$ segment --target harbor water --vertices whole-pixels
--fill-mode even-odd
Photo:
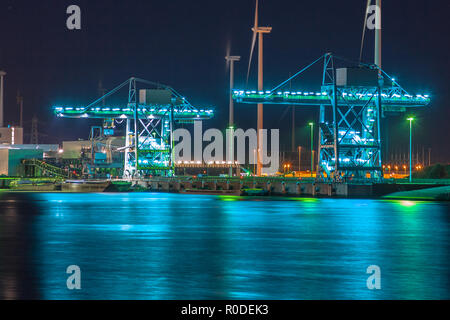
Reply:
[[[450,203],[388,200],[249,197],[158,193],[13,193],[0,193],[0,299],[450,299]],[[66,269],[73,265],[80,267],[81,290],[68,290]],[[379,266],[381,289],[367,289],[368,266]]]

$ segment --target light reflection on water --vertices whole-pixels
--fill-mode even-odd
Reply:
[[[0,198],[0,299],[26,298],[49,299],[417,299],[449,299],[450,222],[450,203],[402,201],[327,199],[242,198],[230,196],[211,196],[147,193],[93,194],[35,193],[31,194],[3,193]],[[66,288],[66,267],[74,264],[80,266],[82,274],[81,291],[71,291]],[[368,290],[366,269],[370,264],[381,267],[381,290]]]

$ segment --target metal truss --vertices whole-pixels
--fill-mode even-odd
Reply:
[[[124,171],[124,177],[129,178],[143,177],[148,175],[169,176],[174,174],[173,143],[173,135],[174,119],[173,115],[175,99],[173,99],[171,104],[160,107],[158,112],[145,116],[141,116],[144,111],[139,105],[138,97],[137,78],[131,78],[129,82],[128,107],[134,111],[134,115],[133,119],[127,119],[126,134],[126,145]]]
[[[336,181],[353,179],[374,180],[382,179],[380,122],[381,116],[381,85],[374,87],[336,86],[336,70],[333,57],[330,53],[324,57],[324,62],[322,90],[328,97],[331,105],[320,105],[319,124],[319,157],[318,176],[324,179],[332,179]]]

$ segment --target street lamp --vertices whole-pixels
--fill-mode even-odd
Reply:
[[[301,148],[303,147],[299,146],[298,149],[299,163],[299,174],[301,171]]]
[[[407,119],[410,123],[410,138],[409,155],[409,181],[411,184],[412,180],[412,123],[414,120],[414,118],[412,117],[410,117]]]
[[[252,150],[254,151],[254,167],[253,172],[254,170],[254,175],[256,175],[256,149]]]
[[[310,122],[309,124],[311,131],[310,130],[311,142],[311,176],[312,178],[314,167],[314,162],[313,145],[313,133],[314,123]]]

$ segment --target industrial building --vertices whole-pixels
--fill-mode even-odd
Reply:
[[[20,144],[18,145],[23,144],[23,128],[17,127],[0,127],[0,144],[9,144],[13,145]]]
[[[43,161],[47,159],[52,159],[56,157],[58,153],[59,147],[58,145],[42,144],[44,145],[20,144],[14,145],[10,144],[8,145],[4,144],[0,146],[0,175],[11,176],[21,176],[25,175],[25,170],[23,164],[24,160],[28,160],[35,159],[39,161]]]
[[[0,176],[19,176],[23,175],[23,170],[21,164],[23,159],[43,159],[43,149],[26,149],[14,148],[13,146],[3,147],[3,145],[0,149]]]

